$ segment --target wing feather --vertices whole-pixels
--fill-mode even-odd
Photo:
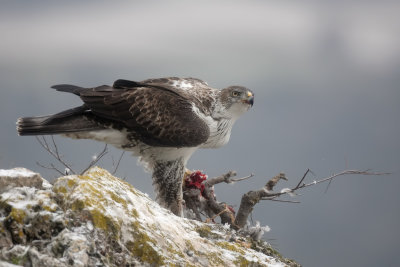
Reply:
[[[206,123],[193,112],[192,107],[192,103],[188,98],[172,88],[158,85],[156,86],[122,80],[119,80],[115,83],[119,88],[113,88],[109,87],[88,89],[84,91],[80,91],[80,97],[90,109],[93,114],[101,119],[105,119],[116,123],[125,127],[144,143],[155,146],[186,147],[197,146],[206,141],[209,135],[209,129]]]

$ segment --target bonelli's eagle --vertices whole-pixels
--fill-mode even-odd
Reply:
[[[241,86],[231,86],[221,90],[212,88],[205,82],[194,78],[171,78],[150,79],[139,82],[124,80],[116,80],[112,86],[103,85],[93,88],[83,88],[65,84],[52,86],[58,91],[72,93],[79,96],[83,100],[83,105],[53,115],[38,117],[27,117],[18,119],[17,128],[19,135],[46,135],[61,134],[70,138],[98,140],[128,151],[132,151],[146,166],[152,173],[153,182],[159,203],[177,215],[182,216],[182,180],[185,170],[185,165],[192,154],[199,148],[215,148],[225,145],[229,140],[232,127],[236,120],[253,105],[254,97],[253,91]]]

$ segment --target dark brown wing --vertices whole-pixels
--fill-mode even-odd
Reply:
[[[188,147],[197,146],[206,141],[209,135],[209,129],[206,123],[195,114],[192,109],[192,104],[189,99],[170,88],[159,86],[153,86],[140,83],[121,80],[117,80],[113,87],[105,86],[90,89],[80,90],[78,94],[95,117],[115,123],[127,128],[134,136],[146,144],[155,146]]]

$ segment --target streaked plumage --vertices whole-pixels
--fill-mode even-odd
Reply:
[[[182,179],[187,161],[195,150],[199,148],[214,148],[222,146],[228,142],[233,124],[253,103],[254,95],[250,90],[240,86],[233,86],[220,90],[209,87],[207,83],[195,78],[172,78],[149,79],[141,82],[118,80],[111,86],[105,85],[93,88],[83,88],[71,85],[58,85],[51,87],[57,90],[78,95],[84,103],[82,106],[71,109],[50,116],[19,118],[17,128],[19,135],[33,135],[62,134],[68,137],[80,139],[92,139],[108,143],[125,150],[132,151],[152,174],[158,200],[164,206],[180,216],[182,212]]]

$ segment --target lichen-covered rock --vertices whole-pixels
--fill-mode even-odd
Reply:
[[[39,266],[129,266],[146,265],[161,266],[280,266],[295,265],[281,257],[264,242],[255,243],[244,237],[238,237],[229,228],[180,218],[166,210],[127,183],[113,176],[102,168],[94,167],[81,176],[74,175],[58,178],[53,186],[38,187],[17,185],[0,194],[0,262],[5,261],[13,264]]]

